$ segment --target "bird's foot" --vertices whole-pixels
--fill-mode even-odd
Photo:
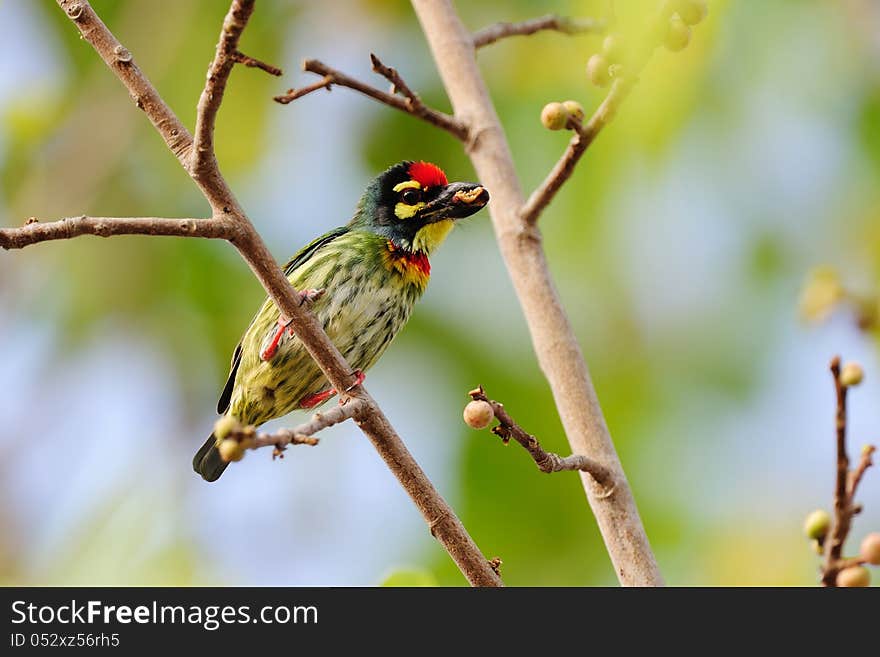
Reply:
[[[335,389],[330,389],[325,391],[320,392],[309,395],[300,400],[299,407],[303,409],[311,409],[325,402],[333,396],[337,394]]]
[[[303,290],[298,293],[300,297],[300,305],[308,303],[312,303],[323,296],[327,290],[323,289],[311,289]]]
[[[355,382],[353,384],[346,388],[344,392],[347,393],[351,392],[355,388],[361,385],[365,380],[365,376],[364,372],[360,370],[356,370],[353,374],[356,378]]]
[[[268,344],[260,353],[260,359],[263,361],[268,361],[272,359],[277,352],[280,343],[286,330],[293,337],[294,331],[290,325],[292,320],[282,315],[278,318],[276,330]]]

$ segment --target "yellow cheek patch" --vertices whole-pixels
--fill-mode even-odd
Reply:
[[[454,222],[450,218],[425,225],[415,235],[413,242],[413,250],[430,254],[432,251],[442,243],[454,227]]]
[[[398,202],[395,206],[395,214],[397,218],[402,220],[412,218],[422,207],[426,206],[424,202],[420,202],[413,205],[408,205],[402,202]]]

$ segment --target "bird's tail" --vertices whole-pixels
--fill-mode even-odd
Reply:
[[[205,480],[209,482],[217,481],[228,465],[228,463],[222,459],[218,450],[215,435],[212,433],[195,455],[193,459],[193,469]]]

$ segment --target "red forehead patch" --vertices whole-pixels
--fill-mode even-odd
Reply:
[[[424,187],[444,186],[448,184],[446,174],[437,166],[431,163],[420,161],[412,163],[408,170],[408,174],[412,179],[417,181]]]

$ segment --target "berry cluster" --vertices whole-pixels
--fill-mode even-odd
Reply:
[[[673,52],[680,52],[690,43],[691,28],[704,20],[708,12],[706,0],[664,0],[647,36],[639,42],[638,47],[631,49],[629,39],[619,32],[612,32],[605,37],[601,51],[592,55],[586,65],[587,76],[591,83],[601,88],[607,87],[613,80],[636,75],[651,51],[660,44]],[[546,105],[541,112],[542,125],[552,130],[575,127],[569,120],[572,116],[566,113],[566,105],[573,104],[582,110],[573,100],[563,103],[553,102]]]

